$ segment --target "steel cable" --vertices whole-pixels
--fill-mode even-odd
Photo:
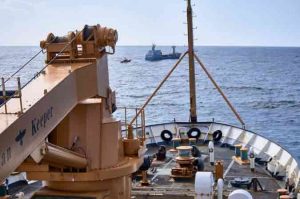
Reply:
[[[20,88],[23,89],[25,87],[38,76],[43,72],[46,67],[53,63],[53,61],[55,61],[58,56],[65,51],[68,46],[80,35],[83,30],[79,31],[81,32],[78,32],[76,36],[64,46],[60,52],[55,55],[55,57],[54,57],[33,77]],[[24,68],[28,63],[32,60],[39,54],[43,51],[43,49],[39,51],[38,54],[37,54],[27,62],[26,61],[26,65],[24,64],[25,66],[22,66]],[[0,108],[5,104],[11,99],[15,96],[13,95],[9,97],[6,100],[6,102],[0,105]],[[54,40],[54,39],[48,44],[49,46]],[[19,71],[23,69],[19,69],[18,71]],[[12,78],[13,74],[12,76],[9,78]],[[8,80],[4,82],[4,83],[8,81]],[[17,74],[17,72],[14,73]]]

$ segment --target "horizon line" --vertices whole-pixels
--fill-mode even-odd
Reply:
[[[194,47],[250,47],[256,47],[261,48],[265,47],[274,48],[300,48],[300,46],[294,46],[282,45],[278,46],[274,45],[275,46],[269,45],[194,45]],[[0,44],[0,47],[39,47],[39,45],[3,45]],[[146,44],[138,45],[125,44],[123,45],[116,45],[116,47],[148,47],[153,45],[144,45]],[[170,45],[165,44],[161,45],[155,45],[158,46],[163,47],[167,47],[174,46],[174,45]],[[186,45],[175,45],[177,47],[189,47]]]

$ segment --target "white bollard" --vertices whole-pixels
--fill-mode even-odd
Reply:
[[[213,198],[214,180],[213,173],[211,172],[197,172],[195,178],[195,199],[211,199]]]
[[[217,182],[217,187],[218,195],[218,199],[223,199],[223,188],[224,184],[223,179],[219,178]]]
[[[253,147],[250,147],[249,152],[250,166],[251,171],[254,172],[255,170],[255,156]]]
[[[277,161],[275,164],[275,168],[273,174],[275,177],[279,169],[279,163]]]
[[[234,190],[233,193],[232,191],[228,197],[228,199],[253,199],[253,198],[250,193],[245,190],[237,189],[239,190]]]
[[[208,152],[209,150],[210,163],[213,167],[214,163],[214,145],[213,141],[210,141],[208,145],[208,150],[209,148]]]

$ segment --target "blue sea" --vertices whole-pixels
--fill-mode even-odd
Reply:
[[[196,47],[197,54],[240,114],[246,124],[246,128],[265,136],[285,147],[296,157],[300,160],[300,48],[276,47]],[[111,87],[117,92],[117,103],[119,107],[140,107],[175,63],[177,60],[168,60],[153,62],[144,61],[144,56],[151,47],[147,46],[129,47],[123,46],[116,49],[116,54],[109,56],[109,67]],[[146,109],[146,123],[151,124],[174,121],[188,121],[189,117],[188,59],[184,59]],[[241,126],[220,95],[198,65],[196,63],[196,74],[198,121],[211,121],[214,117],[215,121]],[[0,47],[0,76],[8,76],[15,71],[40,49],[36,47]],[[20,72],[20,76],[23,84],[44,66],[44,55],[41,55]],[[120,119],[124,119],[124,114],[120,108],[114,115]],[[133,60],[129,63],[123,65],[119,62],[125,57]],[[171,52],[171,47],[157,47],[165,53]],[[184,52],[187,47],[178,47],[177,51]],[[129,115],[129,119],[133,116],[133,111]],[[11,83],[10,87],[15,86]]]

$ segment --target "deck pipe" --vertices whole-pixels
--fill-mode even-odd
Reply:
[[[208,145],[210,161],[211,166],[215,165],[214,164],[214,145],[213,141],[210,141]]]
[[[279,164],[277,160],[275,163],[275,168],[273,174],[275,176],[276,176],[279,169]]]
[[[72,151],[58,146],[50,143],[46,143],[46,148],[44,156],[44,159],[48,161],[51,165],[51,163],[65,167],[80,168],[86,168],[88,163],[87,159],[80,154],[76,153]]]
[[[218,193],[217,198],[219,199],[223,199],[223,188],[224,184],[223,179],[219,178],[217,182],[217,190],[218,192],[217,195]]]
[[[250,165],[250,169],[253,173],[255,170],[255,156],[253,147],[250,147],[249,152]]]
[[[216,180],[220,178],[223,179],[224,173],[224,168],[223,161],[217,160],[215,166],[215,176]]]

